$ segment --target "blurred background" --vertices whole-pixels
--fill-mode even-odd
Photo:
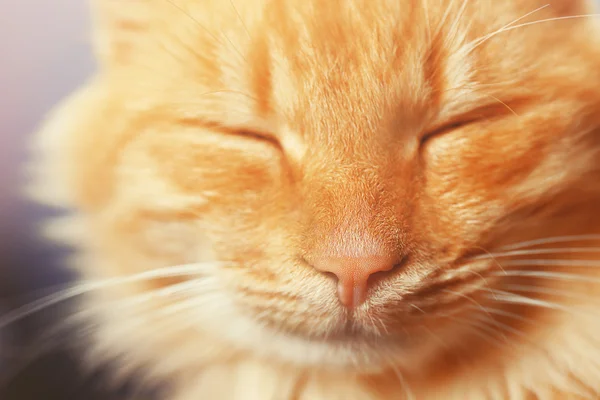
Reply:
[[[7,311],[49,293],[49,288],[69,282],[69,274],[60,268],[60,257],[65,251],[51,246],[35,236],[36,226],[42,218],[53,212],[27,202],[19,197],[19,188],[23,181],[22,164],[28,157],[27,146],[31,136],[54,104],[85,81],[95,68],[90,47],[88,5],[86,0],[0,0],[0,318]],[[46,335],[66,311],[60,308],[51,308],[4,328],[0,326],[0,400],[7,400],[101,400],[123,399],[123,390],[109,391],[101,374],[90,375],[77,368],[76,360],[64,348],[68,337]]]
[[[84,82],[95,67],[90,47],[88,5],[86,0],[0,0],[0,319],[6,312],[50,292],[52,287],[67,283],[70,278],[68,272],[61,268],[61,257],[66,250],[56,248],[36,237],[36,227],[40,220],[52,212],[19,198],[19,188],[23,181],[22,163],[28,158],[27,146],[31,136],[53,105]],[[51,308],[5,327],[0,326],[0,400],[123,400],[130,389],[126,387],[109,390],[101,373],[87,374],[79,368],[74,355],[64,350],[66,337],[59,335],[55,337],[45,335],[66,311],[59,308]]]

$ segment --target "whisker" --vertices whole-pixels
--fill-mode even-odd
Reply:
[[[54,305],[90,292],[109,287],[113,287],[127,284],[158,279],[195,275],[201,274],[203,265],[215,265],[215,263],[205,264],[189,264],[177,266],[159,268],[123,277],[104,279],[105,280],[83,282],[69,288],[34,301],[18,308],[4,315],[0,318],[0,329],[4,328],[10,324],[35,313]]]
[[[487,41],[501,33],[511,31],[520,28],[539,24],[548,22],[568,20],[586,18],[591,18],[600,16],[600,14],[584,14],[578,15],[556,17],[543,19],[529,22],[521,23],[521,24],[504,27],[487,35],[482,38],[475,40],[469,48],[468,52],[471,52],[478,47]]]
[[[583,275],[579,275],[567,273],[553,272],[540,271],[518,270],[512,270],[505,273],[500,274],[500,273],[494,275],[505,277],[531,277],[551,279],[567,281],[594,282],[599,282],[600,284],[600,279]]]
[[[369,319],[371,323],[372,328],[375,330],[375,334],[378,336],[381,336],[381,330],[380,328],[375,321],[374,317],[370,314],[372,313],[366,313],[366,314]]]
[[[520,259],[518,260],[513,260],[503,261],[501,265],[506,266],[543,266],[566,267],[588,267],[593,268],[600,267],[600,260],[586,260],[554,259]]]
[[[492,317],[491,319],[489,316],[481,315],[483,316],[478,316],[477,318],[484,323],[488,323],[506,331],[507,332],[523,338],[527,338],[527,335],[523,332],[513,328],[508,325],[496,320]],[[529,342],[532,343],[534,342]]]
[[[394,361],[390,359],[389,365],[390,367],[398,378],[398,380],[405,394],[405,399],[408,400],[416,400],[416,398],[413,393],[404,376],[401,372],[396,366]]]
[[[497,34],[508,28],[512,26],[516,23],[550,6],[550,3],[545,5],[537,8],[538,9],[533,10],[505,25],[495,31],[485,35],[484,36],[473,41],[473,43],[470,48],[469,52],[474,50],[474,49],[488,40]]]
[[[502,252],[494,253],[490,253],[483,255],[474,256],[469,260],[477,260],[493,258],[508,257],[527,255],[555,254],[572,253],[600,253],[600,247],[591,247],[587,248],[583,247],[572,247],[570,248],[555,248],[537,249],[517,250]]]
[[[427,314],[423,309],[412,303],[411,302],[410,307],[414,308],[423,314]]]
[[[558,236],[544,238],[519,242],[513,244],[500,247],[500,249],[505,250],[513,250],[540,245],[569,242],[578,241],[595,241],[600,240],[600,235],[596,234],[587,234],[585,235],[580,235]]]
[[[73,337],[67,333],[77,327],[79,328],[78,334],[92,330],[90,323],[94,315],[106,309],[112,309],[127,310],[132,307],[138,306],[154,298],[181,294],[191,287],[197,288],[202,279],[197,279],[193,281],[187,281],[139,295],[132,296],[125,299],[111,301],[78,311],[68,316],[50,328],[44,330],[43,334],[35,339],[35,343],[24,352],[21,352],[22,356],[11,364],[10,370],[0,378],[0,387],[5,386],[30,364],[36,359],[64,342],[73,343]],[[128,329],[133,329],[140,323],[146,322],[156,317],[157,313],[149,313],[147,309],[143,317],[137,314],[127,319],[129,324],[134,324]]]
[[[600,14],[596,13],[586,14],[567,16],[556,17],[538,20],[524,23],[517,25],[511,26],[501,31],[504,32],[512,30],[519,28],[538,24],[548,22],[567,20],[575,19],[588,18],[600,17]]]
[[[479,246],[475,246],[473,247],[483,251],[490,257],[486,259],[491,259],[494,263],[500,270],[504,271],[504,269],[502,265],[500,263],[488,250],[483,247]],[[475,257],[471,257],[473,258],[469,258],[469,260],[477,261],[478,259]]]
[[[442,292],[443,292],[457,296],[465,299],[469,301],[480,309],[481,311],[486,312],[484,307],[481,304],[471,297],[463,293],[462,293],[447,289],[443,289]]]
[[[250,38],[251,40],[251,35],[239,12],[236,7],[233,1],[234,0],[230,0],[230,3],[239,20],[242,25],[244,29],[247,34],[248,38]]]
[[[494,100],[502,105],[515,116],[518,117],[520,117],[518,113],[516,111],[503,101],[496,97],[487,93],[481,92],[483,95],[488,97]]]
[[[553,310],[564,312],[571,315],[578,315],[587,318],[594,317],[592,318],[597,318],[597,314],[594,315],[589,313],[584,312],[572,307],[570,308],[566,306],[552,302],[536,299],[506,291],[499,290],[495,290],[497,295],[495,299],[490,296],[489,298],[501,303],[517,304],[530,306]]]
[[[521,315],[503,310],[494,308],[486,307],[485,306],[487,313],[505,317],[510,318],[531,324],[535,324],[533,323],[535,322],[530,319],[526,318]],[[472,305],[472,309],[479,310],[479,308]]]
[[[509,285],[503,285],[502,287],[510,291],[522,292],[539,294],[552,295],[556,295],[568,298],[579,300],[586,302],[590,302],[590,297],[583,296],[578,293],[572,291],[543,287],[528,285],[521,285],[511,284]]]
[[[379,323],[379,324],[385,333],[385,334],[389,336],[390,333],[383,319],[384,318],[378,317],[376,315],[376,318]]]

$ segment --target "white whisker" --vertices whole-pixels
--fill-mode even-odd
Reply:
[[[522,322],[524,322],[532,324],[535,322],[530,319],[526,318],[516,313],[509,312],[504,310],[497,309],[495,308],[485,307],[487,312],[487,313],[501,316],[518,320]],[[477,307],[472,306],[473,309],[478,310],[480,309]]]
[[[188,290],[197,288],[202,279],[188,281],[127,298],[111,301],[80,310],[68,316],[48,329],[44,329],[43,334],[36,338],[34,344],[22,352],[23,356],[13,362],[9,371],[0,378],[0,387],[7,384],[20,372],[38,357],[62,344],[73,344],[75,340],[74,336],[67,334],[76,332],[79,336],[84,332],[84,336],[93,331],[93,317],[105,310],[112,310],[117,309],[121,312],[133,312],[132,316],[127,316],[128,329],[136,329],[142,324],[162,316],[160,312],[161,307],[150,310],[146,309],[142,314],[130,309],[158,297],[169,297],[184,293]],[[153,322],[153,328],[157,327]]]
[[[600,253],[600,247],[591,247],[587,248],[583,247],[573,247],[571,248],[555,248],[537,249],[517,250],[502,252],[495,253],[491,253],[480,255],[470,258],[470,260],[479,260],[493,258],[508,257],[528,255],[554,254],[577,253]]]
[[[568,281],[591,282],[599,282],[600,284],[600,279],[584,275],[580,275],[568,273],[552,272],[541,271],[519,270],[511,270],[504,273],[498,273],[493,275],[504,277],[529,277],[550,279]]]
[[[550,18],[538,20],[510,26],[504,27],[485,36],[479,39],[474,41],[469,47],[468,52],[471,52],[475,49],[480,46],[487,41],[501,33],[511,31],[516,29],[548,22],[568,20],[578,19],[585,18],[591,18],[600,16],[600,14],[585,14],[581,15],[577,15],[557,17]]]
[[[414,308],[423,314],[427,314],[423,309],[412,303],[411,302],[410,307]]]
[[[488,40],[498,34],[502,32],[506,29],[512,26],[518,22],[550,6],[547,4],[538,8],[533,10],[505,25],[500,28],[473,41],[470,47],[469,52],[473,50]]]
[[[555,296],[559,296],[583,301],[587,303],[592,300],[588,297],[583,296],[575,292],[566,290],[561,290],[553,288],[542,287],[529,285],[521,285],[511,284],[509,285],[503,285],[502,287],[510,291],[519,292],[531,293]]]
[[[501,250],[513,250],[540,245],[559,243],[571,242],[578,241],[596,241],[600,240],[600,235],[596,234],[588,234],[584,235],[557,236],[525,241],[519,242],[513,244],[500,247]]]
[[[206,263],[202,264],[191,264],[160,268],[122,277],[118,277],[95,281],[82,282],[72,287],[42,298],[18,308],[4,315],[0,319],[0,329],[18,320],[26,317],[34,313],[54,305],[96,290],[150,280],[195,275],[200,275],[203,270],[203,266],[207,265],[214,266],[215,263]]]
[[[523,338],[527,338],[527,337],[523,332],[513,328],[508,325],[498,321],[492,317],[491,319],[488,314],[487,316],[485,315],[478,316],[477,318],[485,324],[491,324],[507,332],[512,334]]]
[[[376,318],[386,335],[390,336],[389,335],[390,333],[383,319],[384,318],[378,317],[376,315],[375,319]]]
[[[242,17],[241,16],[234,3],[233,0],[230,0],[230,3],[233,9],[244,29],[249,39],[251,39],[251,35],[249,30],[247,26],[244,22]]]
[[[515,116],[518,117],[520,117],[518,113],[505,102],[498,98],[494,96],[487,93],[481,92],[484,96],[486,96],[494,100],[502,105],[510,112]]]
[[[391,359],[389,365],[390,367],[398,378],[400,384],[405,394],[405,399],[408,400],[414,400],[416,399],[404,376],[401,372],[395,365],[395,363]]]
[[[513,260],[503,261],[502,265],[506,267],[517,266],[536,266],[569,267],[573,268],[580,267],[588,267],[593,268],[600,267],[600,260],[582,260],[560,259],[521,259],[517,260]]]
[[[481,304],[471,297],[463,293],[458,292],[447,289],[445,289],[441,291],[443,292],[457,296],[465,299],[469,301],[476,306],[481,310],[484,312],[486,312],[484,307]]]
[[[547,301],[536,299],[506,291],[499,290],[495,290],[497,298],[487,297],[501,303],[517,304],[530,306],[553,310],[564,312],[568,314],[582,316],[586,318],[593,317],[597,317],[597,315],[592,315],[572,307],[568,307],[563,305]]]
[[[557,21],[570,20],[574,19],[589,18],[600,17],[600,14],[584,14],[580,15],[576,15],[556,17],[538,20],[524,23],[508,27],[497,33],[499,33],[508,31],[523,27],[534,25],[542,23]]]

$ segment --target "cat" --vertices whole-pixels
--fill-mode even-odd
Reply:
[[[600,38],[591,3],[581,0],[242,0],[93,0],[94,44],[99,66],[94,77],[53,112],[35,139],[31,195],[45,204],[69,210],[65,216],[48,224],[49,236],[78,250],[70,264],[80,275],[81,306],[72,321],[86,325],[84,363],[93,366],[112,361],[116,378],[141,369],[149,382],[168,381],[172,400],[227,399],[237,400],[526,399],[600,398]]]

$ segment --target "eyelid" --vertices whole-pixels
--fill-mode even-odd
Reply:
[[[259,141],[267,142],[279,148],[281,148],[279,141],[275,135],[268,130],[258,126],[255,127],[227,125],[210,120],[206,120],[198,118],[184,118],[178,120],[179,123],[188,126],[197,126],[212,130],[212,131],[227,135],[237,136]]]
[[[282,150],[281,142],[272,134],[265,132],[243,128],[239,129],[229,129],[225,130],[225,133],[236,135],[255,140],[258,140],[266,142]]]
[[[480,121],[489,120],[502,117],[508,114],[512,114],[516,115],[512,108],[511,108],[505,103],[501,103],[499,104],[492,104],[484,105],[468,112],[457,115],[442,122],[434,125],[421,136],[421,142],[424,142],[432,137],[452,131]]]
[[[435,126],[424,133],[421,138],[421,142],[424,142],[431,138],[460,128],[475,122],[480,118],[472,118],[470,119],[459,119]]]
[[[216,133],[246,138],[250,140],[261,141],[276,147],[280,150],[283,149],[279,139],[267,129],[263,129],[259,124],[255,127],[227,125],[207,119],[199,118],[188,118],[180,118],[176,120],[179,125],[207,129]]]

